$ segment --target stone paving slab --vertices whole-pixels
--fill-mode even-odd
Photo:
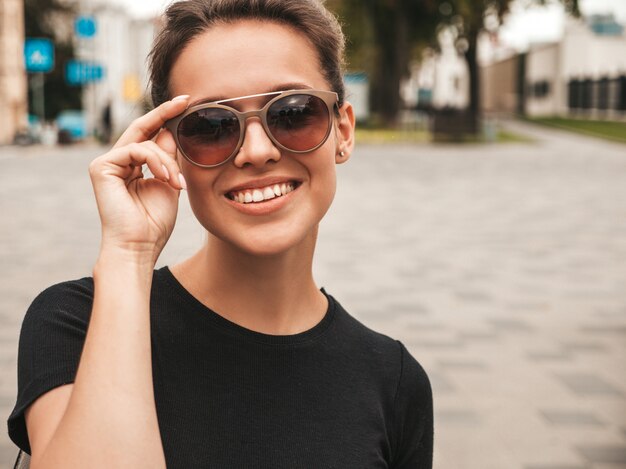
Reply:
[[[435,468],[449,469],[626,469],[626,292],[623,287],[626,276],[626,146],[512,122],[509,128],[533,136],[535,143],[498,145],[401,145],[360,147],[348,164],[339,166],[337,200],[321,226],[315,271],[319,284],[326,287],[351,313],[371,327],[402,340],[430,374],[435,396]],[[0,411],[6,417],[14,400],[17,333],[26,307],[40,290],[57,281],[89,275],[98,250],[99,224],[87,174],[87,164],[101,149],[86,146],[61,149],[30,148],[25,151],[4,147],[0,149],[0,211],[5,222],[0,230],[0,266],[3,276],[0,307]],[[158,264],[174,264],[189,255],[202,243],[203,233],[182,196],[177,227]],[[5,434],[0,434],[0,468],[11,466],[15,451]]]

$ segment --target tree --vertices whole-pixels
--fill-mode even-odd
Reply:
[[[348,39],[347,53],[352,65],[366,70],[370,76],[370,103],[372,111],[388,125],[393,125],[396,121],[401,104],[400,93],[400,83],[409,71],[408,66],[416,47],[430,40],[434,37],[438,22],[437,11],[437,0],[330,0],[327,5],[337,13],[343,23]]]
[[[470,95],[469,115],[472,121],[469,125],[477,132],[479,128],[480,118],[480,78],[477,57],[478,38],[483,31],[494,32],[499,28],[512,0],[330,0],[326,3],[342,19],[348,38],[348,56],[353,66],[368,71],[370,76],[370,102],[372,111],[390,125],[396,122],[401,103],[399,91],[402,78],[407,75],[409,62],[421,47],[436,42],[437,28],[450,27],[455,34],[458,48],[463,53],[469,69]],[[570,14],[579,15],[579,0],[559,0]],[[518,0],[529,4],[545,4],[554,0]]]
[[[45,76],[45,118],[53,118],[61,111],[67,109],[78,109],[82,107],[82,88],[66,85],[64,73],[64,64],[74,57],[74,49],[71,37],[73,21],[75,14],[74,8],[61,0],[24,0],[24,7],[25,33],[26,37],[40,37],[52,39],[55,44],[55,68]],[[29,109],[33,109],[32,102],[33,98],[29,88]]]
[[[478,38],[482,32],[494,33],[501,25],[504,17],[508,12],[512,0],[448,0],[440,3],[439,10],[441,17],[442,24],[451,27],[456,36],[457,47],[462,52],[467,63],[469,74],[469,93],[470,97],[469,110],[470,125],[474,132],[478,132],[480,125],[480,82],[479,65],[477,59]],[[567,12],[576,16],[580,15],[578,0],[560,0]],[[535,4],[546,4],[551,0],[524,0],[526,5]]]

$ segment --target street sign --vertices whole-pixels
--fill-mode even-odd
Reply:
[[[26,70],[28,72],[49,73],[54,67],[54,47],[53,43],[50,39],[42,38],[26,38],[24,45],[24,55]]]
[[[104,67],[99,63],[75,60],[71,60],[66,63],[66,81],[71,85],[80,85],[99,81],[104,77],[105,73]]]
[[[82,38],[91,38],[95,35],[97,30],[96,21],[93,16],[79,16],[75,21],[75,33],[77,37]]]
[[[124,77],[123,84],[123,97],[125,101],[132,102],[137,102],[142,97],[141,84],[139,78],[137,74],[129,74]]]

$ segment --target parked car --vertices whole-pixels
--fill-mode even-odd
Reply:
[[[56,125],[58,129],[58,139],[59,143],[70,143],[75,141],[81,140],[87,136],[86,128],[86,124],[84,112],[79,110],[68,110],[60,112],[56,119]]]

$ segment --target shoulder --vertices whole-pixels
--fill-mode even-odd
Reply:
[[[341,336],[348,343],[363,350],[367,355],[369,361],[384,364],[386,369],[394,373],[397,380],[398,386],[414,386],[426,392],[426,388],[431,389],[425,370],[400,341],[372,329],[348,313],[332,296],[328,295],[336,309],[336,319]]]
[[[327,295],[335,310],[337,327],[344,340],[350,343],[360,344],[376,356],[384,356],[389,358],[399,364],[401,361],[402,352],[400,343],[396,340],[367,326],[359,320],[346,311],[338,301],[333,297],[325,292]]]
[[[414,358],[402,343],[398,341],[401,354],[401,373],[396,398],[396,408],[405,406],[409,406],[418,402],[423,403],[427,403],[432,400],[432,393],[430,381],[426,372],[419,362]]]
[[[341,336],[349,343],[363,350],[367,355],[369,362],[384,364],[387,370],[392,371],[397,384],[395,401],[397,406],[402,406],[405,399],[429,400],[431,395],[431,386],[426,372],[419,362],[412,356],[403,343],[386,335],[376,331],[370,328],[349,314],[332,296],[328,295],[330,301],[334,303],[336,318]]]
[[[91,276],[65,281],[52,285],[40,292],[31,303],[26,313],[25,319],[25,323],[32,320],[39,320],[53,317],[71,319],[72,318],[88,320],[90,315],[93,304],[94,292],[94,280]],[[156,290],[160,290],[163,283],[163,269],[153,271],[153,284],[159,283]]]
[[[47,288],[37,295],[31,304],[27,311],[24,321],[25,326],[29,325],[32,321],[49,320],[52,318],[84,320],[88,319],[93,301],[94,284],[92,277],[84,277],[84,278],[57,283]]]

